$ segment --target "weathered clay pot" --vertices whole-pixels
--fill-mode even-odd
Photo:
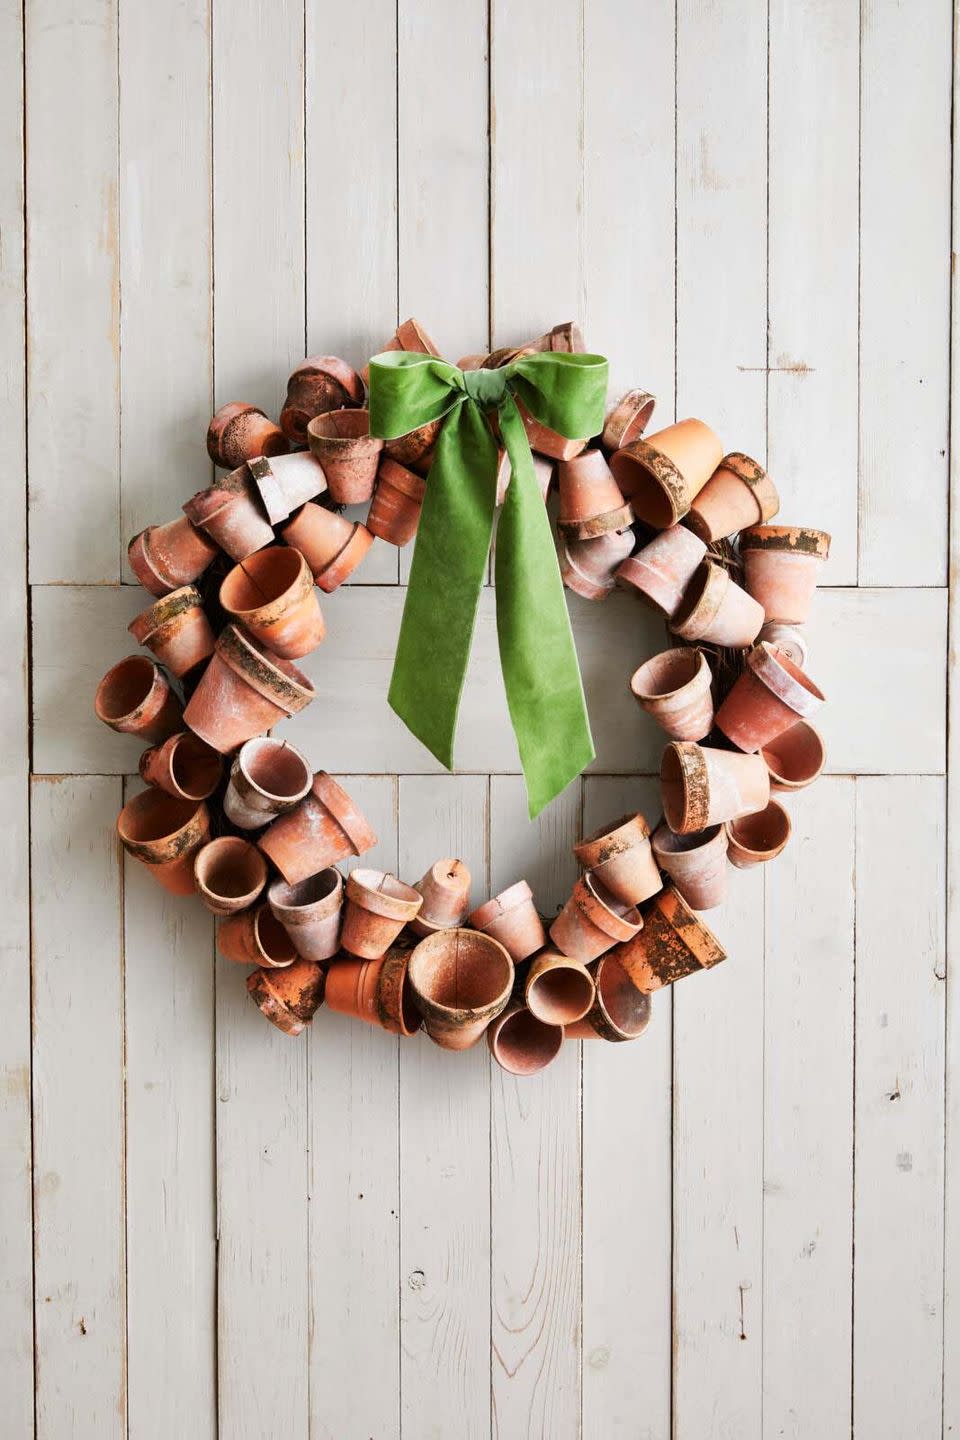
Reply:
[[[523,1076],[534,1074],[545,1068],[558,1054],[564,1039],[564,1026],[546,1023],[521,1004],[513,1004],[491,1022],[486,1032],[489,1049],[496,1063],[509,1074]]]
[[[623,530],[633,522],[632,509],[624,501],[601,450],[592,447],[571,459],[562,461],[558,468],[559,500],[558,531],[566,539],[593,539],[610,531]]]
[[[159,662],[165,665],[178,677],[184,677],[212,655],[215,645],[215,637],[204,609],[199,591],[192,584],[180,588],[157,600],[130,623],[127,629],[139,643],[152,651]]]
[[[349,856],[358,856],[376,845],[376,835],[349,795],[322,769],[315,774],[310,793],[293,810],[274,821],[257,843],[289,884],[295,884]]]
[[[252,830],[268,825],[281,814],[293,809],[310,792],[313,776],[307,761],[300,752],[283,740],[265,735],[247,740],[232,762],[230,779],[223,801],[224,810],[229,820],[241,829]]]
[[[279,969],[291,966],[298,958],[294,943],[284,927],[274,916],[270,907],[264,903],[255,908],[240,912],[221,922],[217,934],[217,947],[223,958],[237,963]]]
[[[629,906],[638,904],[655,893],[661,887],[661,879],[651,851],[649,827],[641,813],[622,815],[613,822],[600,828],[574,846],[575,857],[582,868],[592,872],[595,879],[618,900]]]
[[[556,467],[552,459],[533,453],[532,458],[535,477],[542,497],[546,504],[551,487]],[[512,477],[512,470],[509,456],[506,450],[501,447],[499,454],[497,481],[496,506],[503,505]]]
[[[380,349],[377,354],[387,351],[404,351],[408,353],[419,353],[439,357],[440,352],[435,343],[415,318],[410,318],[400,324],[392,337]],[[369,385],[369,367],[365,366],[361,372],[365,384]]]
[[[685,419],[644,439],[635,439],[612,455],[610,465],[621,491],[631,503],[636,517],[656,529],[664,529],[682,519],[721,461],[723,450],[720,440],[708,426],[696,419]]]
[[[532,962],[526,978],[524,996],[528,1010],[544,1023],[553,1026],[566,1026],[584,1017],[595,1001],[595,988],[593,978],[583,963],[561,953],[547,949],[536,956]]]
[[[754,641],[763,623],[764,613],[761,606],[733,580],[725,567],[708,560],[698,568],[685,593],[681,604],[670,621],[670,630],[688,641],[701,641],[732,648],[743,648]]]
[[[818,778],[824,767],[826,754],[822,736],[808,721],[798,721],[761,749],[761,754],[770,775],[771,789],[775,792],[793,791],[805,788]]]
[[[334,356],[309,356],[297,365],[288,379],[286,399],[280,415],[280,426],[286,436],[296,445],[307,445],[307,424],[318,415],[345,407],[363,405],[364,385],[360,377],[346,361]]]
[[[685,976],[711,967],[726,958],[726,953],[715,936],[686,903],[673,885],[668,885],[659,894],[645,913],[645,927],[634,939],[619,947],[614,954],[636,988],[646,995]]]
[[[556,325],[548,332],[515,348],[506,347],[493,352],[485,357],[485,368],[499,368],[517,358],[537,353],[584,353],[586,348],[581,330],[577,322],[569,321]]]
[[[779,497],[775,487],[766,472],[756,461],[741,453],[736,452],[727,455],[693,502],[683,523],[708,544],[769,519],[779,511]]]
[[[189,727],[220,753],[229,753],[254,736],[262,734],[285,718],[301,711],[315,696],[310,680],[292,663],[261,646],[234,625],[229,625],[220,633],[215,650],[182,716]]]
[[[468,911],[471,880],[470,871],[461,859],[450,857],[436,861],[414,887],[423,897],[423,906],[409,924],[416,934],[423,936],[440,929],[456,928],[462,925]]]
[[[555,460],[567,461],[580,454],[587,444],[587,437],[580,439],[567,438],[552,430],[537,420],[518,398],[516,400],[517,408],[526,433],[529,445],[533,451]]]
[[[639,389],[633,389],[628,391],[607,416],[600,441],[607,452],[614,452],[642,436],[652,416],[655,406],[655,397]]]
[[[307,432],[310,449],[323,468],[331,497],[338,504],[364,503],[371,498],[384,440],[369,435],[369,415],[366,409],[336,410],[310,420]]]
[[[117,833],[125,850],[146,866],[156,880],[171,893],[179,895],[193,894],[196,888],[193,867],[194,855],[210,836],[210,816],[205,804],[175,798],[152,787],[128,800],[117,819]]]
[[[739,869],[747,869],[776,858],[786,846],[791,832],[791,823],[788,813],[780,802],[772,799],[764,810],[727,823],[725,827],[728,838],[728,854],[730,862]]]
[[[620,900],[588,872],[579,878],[569,899],[550,927],[549,934],[555,945],[565,954],[586,963],[597,958],[616,944],[626,941],[640,929],[643,923],[640,913],[636,908]]]
[[[758,634],[758,643],[768,642],[772,647],[783,652],[793,663],[801,668],[805,668],[807,657],[807,644],[802,626],[792,626],[779,621],[766,621]]]
[[[421,1027],[422,1018],[416,1003],[409,977],[409,963],[413,948],[407,945],[395,945],[390,948],[382,959],[374,963],[380,968],[376,999],[379,1022],[384,1029],[405,1037],[415,1035]]]
[[[147,656],[133,655],[124,658],[112,667],[99,683],[95,697],[95,713],[100,720],[116,731],[135,735],[146,743],[155,744],[162,742],[182,728],[183,716],[181,702],[171,688],[166,676],[156,663]]]
[[[589,600],[603,600],[613,589],[618,568],[633,548],[634,537],[631,529],[609,531],[596,538],[581,540],[560,540],[559,555],[561,577],[565,586]]]
[[[312,961],[327,961],[339,950],[339,936],[343,898],[343,880],[338,870],[329,867],[293,886],[282,880],[273,881],[268,890],[268,903],[275,918],[282,924],[299,955]]]
[[[275,539],[247,466],[243,466],[196,494],[181,507],[189,520],[205,532],[235,561],[241,560]]]
[[[218,553],[218,546],[185,517],[181,517],[162,526],[149,526],[134,537],[128,548],[129,563],[141,585],[150,593],[158,598],[195,580],[207,569]]]
[[[724,902],[727,888],[727,834],[724,825],[715,825],[705,830],[683,835],[675,834],[665,823],[654,832],[652,842],[655,858],[686,902],[694,909],[700,911],[714,908]]]
[[[197,852],[194,861],[194,871],[198,891],[205,906],[215,914],[224,916],[235,914],[252,906],[263,889],[267,878],[267,863],[253,844],[239,837],[224,836],[210,841]]]
[[[222,775],[222,760],[220,755],[190,731],[179,731],[157,746],[144,751],[139,760],[139,772],[144,781],[177,798],[196,802],[207,798],[216,788]]]
[[[432,1041],[447,1050],[464,1050],[477,1043],[490,1021],[504,1010],[509,1000],[514,980],[514,965],[508,951],[489,935],[466,929],[441,930],[421,940],[411,954],[408,973],[416,1004],[424,1018],[424,1027]]]
[[[608,952],[589,967],[595,983],[595,1000],[589,1012],[583,1019],[565,1027],[565,1036],[569,1039],[602,1039],[613,1042],[621,1042],[638,1038],[646,1029],[650,1019],[651,1005],[649,996],[641,993],[632,983],[613,952]]]
[[[780,651],[765,643],[756,646],[748,653],[744,669],[715,715],[717,727],[742,750],[750,752],[762,749],[801,719],[809,719],[824,702],[823,694],[804,672]]]
[[[285,454],[289,449],[289,442],[282,432],[258,407],[242,402],[229,402],[217,410],[209,424],[206,441],[208,454],[216,465],[233,470],[255,456]]]
[[[325,999],[328,1008],[405,1037],[415,1034],[420,1029],[421,1019],[409,981],[409,961],[412,951],[409,947],[393,946],[380,958],[364,960],[343,956],[330,965],[327,972]]]
[[[427,473],[432,458],[433,450],[442,427],[442,420],[437,420],[419,427],[403,435],[384,442],[384,456],[391,459],[402,467],[415,467],[422,475]]]
[[[283,529],[283,539],[302,553],[311,569],[316,584],[326,593],[331,593],[351,575],[364,558],[373,541],[373,536],[364,524],[351,522],[340,514],[308,502]]]
[[[367,528],[374,535],[396,546],[405,546],[416,534],[426,487],[424,479],[387,456],[380,463],[376,490],[367,518]]]
[[[308,960],[297,960],[286,968],[279,970],[257,969],[248,977],[247,986],[250,996],[267,1019],[285,1033],[294,1036],[299,1035],[312,1019],[323,1000],[325,977],[323,968]]]
[[[761,757],[719,750],[685,742],[672,742],[663,752],[660,774],[662,806],[667,823],[676,834],[689,834],[740,816],[762,810],[769,801],[770,783],[766,767]]]
[[[272,546],[261,550],[242,561],[230,571],[222,583],[219,594],[221,605],[254,639],[277,655],[287,659],[301,658],[315,650],[325,637],[326,628],[315,590],[311,569],[301,552],[289,546]]]
[[[714,710],[711,690],[712,674],[705,654],[700,649],[681,647],[659,653],[639,667],[631,678],[630,688],[639,705],[655,720],[671,739],[701,741],[713,727]]]
[[[706,554],[705,544],[683,526],[675,525],[665,530],[619,566],[615,579],[618,585],[632,592],[661,614],[669,618],[680,608],[684,593]]]
[[[814,592],[829,554],[830,536],[825,532],[804,527],[760,525],[743,531],[740,536],[740,550],[744,566],[744,581],[746,588],[762,607],[768,620],[777,620],[791,624],[800,624],[808,620]]]
[[[468,917],[470,926],[489,935],[505,947],[515,963],[519,962],[546,945],[546,932],[534,902],[533,894],[527,882],[520,880],[474,910]]]
[[[317,460],[307,451],[300,451],[293,454],[271,458],[260,456],[248,462],[248,471],[256,488],[270,524],[275,526],[288,519],[294,510],[327,489],[326,478]]]
[[[382,957],[404,927],[418,914],[424,899],[418,891],[388,873],[371,869],[359,868],[352,871],[346,882],[346,900],[341,937],[341,949],[364,959],[376,959]]]

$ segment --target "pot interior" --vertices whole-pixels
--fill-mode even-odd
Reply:
[[[222,764],[219,754],[197,736],[188,732],[180,736],[172,749],[170,769],[173,780],[185,796],[198,801],[209,795],[216,786],[221,774]]]
[[[266,865],[259,851],[250,842],[234,837],[226,837],[211,842],[200,854],[196,866],[198,878],[212,895],[225,899],[235,899],[251,894],[262,886],[266,873]]]
[[[512,964],[502,948],[478,933],[457,929],[430,937],[418,946],[410,961],[421,992],[435,1005],[454,1010],[477,1009],[493,1004],[510,984],[512,979]]]
[[[312,780],[312,775],[302,756],[284,741],[266,737],[250,741],[244,746],[240,761],[241,770],[248,780],[270,799],[286,800],[306,792]]]
[[[638,697],[649,700],[668,698],[694,679],[699,671],[702,657],[699,650],[692,648],[675,648],[654,656],[637,671],[633,688]]]
[[[621,1032],[629,1036],[639,1035],[646,1027],[650,1014],[650,999],[633,985],[621,964],[612,955],[607,955],[598,962],[595,972],[595,980],[599,997],[603,1008],[612,1025]]]
[[[799,783],[813,778],[818,774],[824,760],[824,748],[821,738],[815,729],[805,722],[800,722],[785,731],[761,751],[762,756],[773,777],[792,783]]]
[[[574,966],[558,966],[543,973],[534,980],[531,990],[537,1017],[548,1025],[561,1025],[583,1016],[589,1008],[593,999],[593,986],[588,973]]]
[[[233,613],[246,613],[268,604],[284,595],[299,577],[303,562],[300,552],[288,546],[273,546],[255,552],[241,561],[224,579],[220,592],[221,605]]]
[[[563,1032],[560,1026],[545,1024],[523,1007],[510,1015],[502,1022],[494,1039],[494,1048],[497,1059],[510,1073],[521,1075],[536,1073],[550,1063],[559,1050],[563,1039]]]
[[[779,803],[773,801],[763,810],[730,822],[729,829],[731,836],[741,848],[751,853],[762,854],[784,844],[789,835],[790,823],[787,813]]]
[[[170,837],[185,826],[197,813],[198,806],[196,802],[171,796],[159,790],[152,788],[133,797],[123,808],[119,822],[122,835],[130,841],[139,842],[158,841]]]
[[[97,704],[103,718],[107,720],[119,720],[132,713],[145,701],[152,690],[157,672],[154,662],[145,656],[135,655],[122,660],[110,670],[101,682],[97,696]]]
[[[264,954],[274,965],[284,965],[296,959],[297,953],[290,938],[282,924],[272,913],[268,906],[264,906],[257,912],[254,922],[255,935]]]

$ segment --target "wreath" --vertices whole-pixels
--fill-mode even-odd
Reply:
[[[147,787],[126,802],[116,823],[121,844],[172,894],[195,894],[219,918],[218,953],[251,969],[247,990],[265,1017],[289,1035],[300,1034],[322,1004],[408,1038],[422,1029],[441,1047],[462,1051],[485,1037],[498,1064],[518,1076],[542,1069],[568,1038],[637,1039],[649,1023],[652,992],[726,958],[701,914],[723,903],[729,866],[750,867],[777,857],[790,838],[790,817],[775,793],[805,788],[824,768],[824,745],[810,718],[825,698],[806,673],[805,623],[831,537],[816,529],[768,524],[780,507],[775,485],[755,459],[725,449],[708,424],[689,418],[648,434],[655,398],[636,388],[606,412],[607,361],[587,352],[572,322],[518,348],[446,362],[419,323],[408,319],[360,374],[339,357],[308,357],[291,374],[278,424],[253,404],[231,402],[215,412],[206,435],[209,457],[224,473],[184,504],[182,517],[142,530],[129,544],[130,565],[153,601],[128,627],[148,652],[124,657],[100,681],[94,706],[101,721],[146,743],[139,769]],[[495,523],[496,622],[505,687],[533,817],[593,759],[593,746],[563,587],[600,602],[618,585],[664,616],[669,646],[636,669],[629,688],[667,736],[660,769],[662,816],[653,828],[640,813],[623,814],[574,846],[581,874],[561,911],[548,923],[523,878],[470,912],[470,873],[460,858],[441,858],[414,884],[360,864],[344,880],[337,863],[364,855],[377,838],[345,789],[272,730],[315,698],[311,682],[295,663],[322,643],[326,629],[317,591],[330,593],[355,573],[374,542],[415,548],[388,701],[413,732],[450,769],[459,703]],[[370,502],[365,524],[346,517],[344,506]],[[555,536],[546,501],[557,491]]]

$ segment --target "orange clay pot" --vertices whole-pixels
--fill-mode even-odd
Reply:
[[[824,702],[823,693],[784,653],[765,643],[756,646],[748,653],[744,669],[715,715],[717,727],[741,750],[752,752],[767,746],[800,719],[809,719]]]
[[[178,895],[190,895],[196,890],[193,866],[194,855],[210,836],[210,818],[206,805],[189,800],[180,800],[152,788],[132,797],[123,807],[117,821],[117,832],[125,851],[144,864],[156,880],[169,892]]]
[[[255,456],[285,454],[289,449],[289,442],[282,432],[258,407],[242,402],[228,402],[213,415],[208,428],[206,441],[209,458],[218,466],[232,470]]]
[[[708,748],[686,742],[672,742],[663,752],[660,775],[662,805],[667,824],[676,834],[689,834],[740,816],[762,810],[769,801],[770,784],[766,766],[760,757]]]
[[[206,908],[215,914],[223,916],[230,915],[246,910],[255,902],[266,884],[267,874],[266,861],[253,844],[239,837],[224,836],[209,842],[198,851],[193,862],[197,889]]]
[[[297,365],[288,379],[286,398],[279,419],[281,429],[293,444],[302,446],[307,444],[307,425],[317,415],[346,407],[363,405],[364,385],[360,377],[346,361],[334,356],[310,356]]]
[[[214,485],[195,494],[182,507],[189,520],[204,531],[235,561],[240,561],[260,548],[273,542],[274,536],[249,472],[245,465],[221,479]]]
[[[574,458],[562,461],[558,468],[559,498],[558,532],[566,539],[593,539],[610,531],[622,530],[632,524],[633,512],[624,501],[600,449],[588,449]]]
[[[412,951],[407,947],[393,946],[380,958],[364,960],[347,957],[339,959],[328,967],[325,995],[327,1007],[393,1033],[407,1037],[414,1035],[420,1028],[421,1020],[408,979],[409,961]]]
[[[149,593],[158,598],[195,580],[208,568],[218,553],[218,546],[182,515],[176,520],[160,526],[149,526],[134,537],[128,548],[129,563],[140,583]]]
[[[708,560],[698,569],[686,590],[681,604],[670,621],[670,630],[688,641],[701,641],[732,648],[743,648],[754,641],[763,623],[764,613],[761,606],[733,580],[725,567]]]
[[[317,460],[305,450],[293,454],[271,458],[260,456],[248,462],[248,470],[270,524],[275,526],[288,519],[294,510],[327,489],[326,478]]]
[[[436,932],[420,941],[411,954],[408,973],[416,1005],[424,1019],[424,1027],[431,1040],[446,1050],[465,1050],[478,1042],[490,1021],[504,1010],[509,1000],[514,980],[514,966],[508,951],[489,935],[461,928]]]
[[[326,593],[331,593],[351,575],[364,558],[372,543],[373,536],[364,524],[351,522],[340,514],[308,502],[283,529],[283,539],[302,552],[310,567],[316,584]]]
[[[532,459],[535,477],[542,497],[546,504],[554,477],[555,465],[553,461],[543,456],[532,454]],[[501,448],[499,452],[497,479],[496,506],[503,505],[512,477],[512,470],[510,460],[506,450]]]
[[[295,884],[349,856],[358,856],[376,845],[376,835],[349,795],[322,769],[315,774],[310,793],[293,810],[275,820],[257,843],[288,883]]]
[[[420,353],[439,358],[440,352],[435,343],[415,318],[410,318],[400,324],[392,337],[380,349],[377,354],[389,351],[404,351],[408,353]],[[365,366],[361,372],[365,384],[369,385],[369,367]]]
[[[514,962],[519,962],[546,945],[546,932],[534,902],[533,894],[527,882],[520,880],[474,910],[468,917],[469,925],[495,939],[507,950]]]
[[[699,911],[715,908],[723,903],[727,889],[727,833],[724,825],[716,825],[704,830],[685,835],[676,834],[663,824],[653,833],[652,844],[656,859],[687,904]]]
[[[770,518],[778,512],[780,503],[776,489],[766,472],[756,461],[741,453],[736,452],[725,456],[720,465],[693,502],[684,522],[699,538],[709,544]]]
[[[284,719],[302,710],[314,697],[315,692],[309,679],[289,661],[272,653],[234,625],[229,625],[220,633],[215,651],[184,711],[183,719],[192,730],[220,753],[229,753],[254,736],[262,734]]]
[[[593,878],[624,905],[636,905],[657,892],[661,885],[661,879],[652,855],[649,838],[650,830],[642,814],[635,813],[622,816],[613,822],[600,828],[574,846],[574,854],[581,867],[592,872]]]
[[[671,739],[701,741],[713,727],[714,711],[711,688],[712,674],[706,656],[698,648],[680,647],[659,653],[643,664],[631,677],[630,688],[639,705],[652,717]]]
[[[331,498],[338,504],[364,503],[371,498],[384,440],[369,435],[369,413],[364,409],[334,411],[320,415],[309,422],[307,435],[311,452],[323,467]]]
[[[776,620],[791,624],[800,624],[808,620],[814,592],[821,576],[824,563],[828,557],[831,537],[825,532],[804,527],[761,525],[742,531],[740,538],[740,551],[744,566],[744,582],[749,592],[763,607],[767,620]]]
[[[438,860],[413,887],[423,896],[423,906],[409,924],[416,934],[423,936],[441,929],[457,928],[462,925],[468,911],[471,882],[470,871],[463,861],[451,857]]]
[[[587,600],[603,600],[613,589],[618,568],[629,555],[634,545],[634,536],[631,529],[609,531],[594,539],[560,541],[559,556],[561,576],[565,586]]]
[[[761,755],[767,767],[773,792],[800,790],[813,783],[823,770],[826,756],[823,738],[811,723],[804,721],[798,721],[761,749]]]
[[[207,798],[216,788],[222,775],[222,761],[219,754],[191,732],[179,731],[157,746],[144,751],[139,760],[139,772],[145,782],[177,798],[196,802]]]
[[[586,447],[588,436],[581,439],[570,439],[551,430],[537,420],[519,399],[515,397],[518,411],[526,433],[529,445],[533,451],[555,460],[566,461],[573,459]]]
[[[218,926],[217,947],[222,957],[235,963],[280,969],[291,966],[298,958],[293,942],[283,925],[278,921],[267,904],[261,904],[256,908],[243,911],[226,919]]]
[[[304,799],[312,786],[313,776],[307,761],[300,752],[283,740],[266,735],[247,740],[232,762],[230,779],[223,801],[224,813],[233,824],[244,830],[258,829],[271,823],[279,815],[291,810]]]
[[[537,955],[532,962],[526,978],[524,997],[528,1010],[543,1023],[552,1026],[565,1026],[583,1018],[591,1008],[596,998],[593,978],[582,963],[558,952],[547,949]]]
[[[384,442],[384,456],[404,467],[414,467],[423,474],[427,473],[432,458],[433,450],[442,427],[442,419],[428,423],[394,439]]]
[[[178,677],[184,677],[212,655],[215,645],[215,638],[204,609],[199,591],[192,584],[180,588],[157,600],[130,623],[127,629],[139,643],[152,651],[159,662],[165,665]]]
[[[675,525],[665,530],[620,565],[615,578],[617,585],[632,592],[659,613],[669,618],[679,610],[684,593],[706,554],[705,544],[683,526]]]
[[[623,494],[631,501],[636,517],[656,529],[665,529],[682,519],[721,461],[723,450],[720,440],[708,426],[696,419],[686,419],[643,439],[636,439],[614,453],[611,459],[611,468]]]
[[[805,668],[807,656],[807,642],[801,626],[794,627],[779,621],[766,621],[758,634],[758,643],[768,642],[773,648],[781,651],[795,664],[801,668]]]
[[[284,1033],[294,1036],[299,1035],[310,1022],[323,1000],[325,977],[323,968],[308,960],[297,960],[285,969],[279,970],[257,969],[248,977],[247,986],[250,996],[266,1018]]]
[[[628,391],[607,416],[600,441],[607,452],[614,452],[642,436],[652,416],[655,406],[655,397],[639,389],[633,389]]]
[[[254,639],[277,655],[287,659],[301,658],[315,650],[325,637],[326,629],[314,586],[312,572],[301,552],[288,546],[270,546],[248,557],[232,569],[222,583],[219,594],[221,605]]]
[[[728,822],[725,828],[728,838],[728,854],[731,863],[738,868],[747,869],[775,858],[783,851],[790,837],[791,827],[789,816],[780,802],[772,799],[763,811]]]
[[[171,688],[166,676],[156,663],[146,656],[134,655],[124,658],[110,669],[99,683],[95,697],[95,713],[100,720],[116,731],[135,735],[146,743],[155,744],[162,742],[182,728],[183,716],[181,702]]]
[[[550,927],[550,936],[554,943],[564,954],[586,963],[597,958],[604,952],[635,935],[643,923],[640,913],[636,908],[620,900],[589,873],[579,878],[569,899]]]
[[[343,893],[343,882],[340,873],[331,866],[293,886],[280,879],[269,886],[268,901],[273,915],[283,926],[300,957],[318,962],[328,960],[338,953]]]
[[[352,871],[346,882],[346,901],[340,948],[362,959],[377,959],[382,957],[407,923],[415,917],[423,903],[423,897],[418,891],[388,873],[359,867]]]
[[[427,481],[402,465],[387,457],[379,465],[377,487],[367,518],[367,528],[375,536],[397,546],[405,546],[416,535]]]
[[[655,899],[646,913],[644,929],[631,941],[617,949],[615,956],[636,988],[643,994],[648,994],[683,977],[711,967],[726,958],[726,953],[715,936],[686,903],[674,886],[668,885]]]
[[[546,1023],[521,1004],[513,1004],[491,1022],[486,1032],[488,1045],[493,1058],[504,1071],[515,1076],[527,1076],[541,1071],[555,1059],[562,1045],[564,1037],[563,1026]]]
[[[646,1029],[651,1015],[650,997],[637,990],[612,952],[608,952],[589,967],[595,986],[596,995],[591,1009],[583,1019],[565,1027],[565,1036],[569,1039],[603,1039],[609,1042],[622,1042],[638,1038]]]

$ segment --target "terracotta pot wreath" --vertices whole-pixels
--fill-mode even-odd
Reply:
[[[210,458],[227,473],[185,503],[183,517],[141,531],[129,545],[130,565],[153,600],[128,629],[150,653],[122,658],[99,683],[94,709],[105,724],[146,742],[139,770],[148,787],[126,802],[116,824],[121,843],[169,893],[197,896],[219,918],[218,953],[251,969],[247,990],[265,1017],[290,1036],[300,1034],[322,1004],[406,1038],[421,1031],[443,1048],[463,1051],[485,1036],[495,1060],[512,1075],[533,1074],[553,1060],[565,1039],[635,1040],[648,1026],[653,991],[721,962],[726,952],[700,916],[724,900],[729,868],[767,863],[789,843],[790,819],[777,794],[807,787],[824,768],[824,745],[811,720],[824,697],[806,673],[805,624],[831,538],[817,529],[768,524],[780,506],[774,485],[757,461],[725,449],[707,423],[689,418],[648,435],[655,398],[633,389],[611,409],[599,438],[573,441],[524,416],[541,496],[558,489],[558,559],[564,585],[596,602],[620,586],[663,616],[673,641],[632,674],[630,691],[668,736],[660,772],[663,817],[652,827],[640,813],[623,814],[575,845],[581,875],[559,914],[548,922],[523,878],[470,912],[470,873],[460,858],[439,858],[415,884],[362,865],[343,878],[336,864],[369,851],[377,838],[348,792],[271,729],[312,702],[315,690],[296,662],[321,644],[326,629],[317,591],[331,593],[356,571],[374,542],[405,546],[416,535],[440,421],[387,441],[370,434],[365,379],[338,357],[303,360],[290,377],[279,425],[251,404],[229,403],[212,416],[206,440]],[[522,348],[460,360],[460,371],[495,370],[528,355],[584,352],[578,328],[566,323]],[[408,319],[384,350],[438,356],[422,326]],[[511,484],[509,459],[500,451],[497,503]],[[371,502],[365,525],[344,517],[343,505]]]

